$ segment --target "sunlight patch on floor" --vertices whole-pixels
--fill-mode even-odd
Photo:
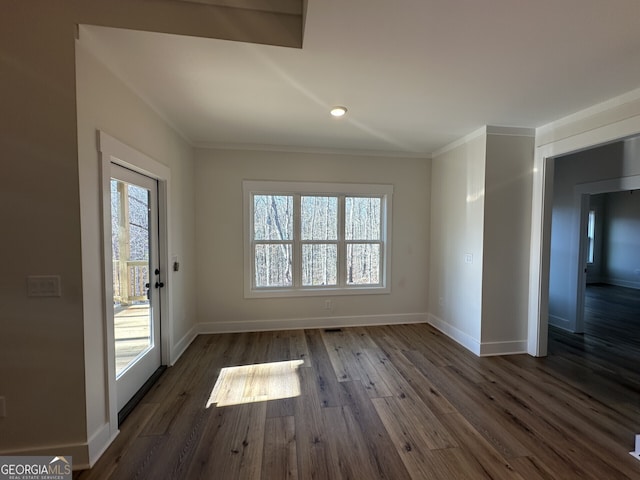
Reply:
[[[297,370],[304,363],[303,359],[287,361],[228,367],[222,369],[206,404],[206,409],[213,405],[220,407],[288,398],[300,396],[300,380]]]

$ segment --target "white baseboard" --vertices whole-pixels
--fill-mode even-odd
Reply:
[[[182,355],[197,336],[200,331],[200,324],[194,326],[173,346],[171,350],[170,361],[171,366],[175,365],[176,362]]]
[[[570,320],[554,315],[549,315],[548,320],[549,324],[562,329],[573,332],[574,330],[574,324]]]
[[[432,314],[428,314],[428,323],[461,345],[469,350],[479,357],[481,353],[481,343],[476,339]]]
[[[432,314],[428,314],[428,323],[476,355],[481,357],[527,353],[527,340],[495,342],[480,342],[476,339]]]
[[[30,447],[13,450],[6,450],[0,451],[0,456],[59,456],[72,457],[72,464],[73,470],[81,470],[90,468],[88,449],[87,443],[79,443],[77,444],[72,444]]]
[[[228,322],[216,322],[200,323],[198,333],[205,334],[251,332],[281,330],[290,330],[320,328],[329,328],[386,325],[416,323],[427,323],[427,313],[414,313],[412,314],[390,314],[374,315],[308,318],[294,319],[281,319],[255,320]]]
[[[115,430],[115,434],[111,435],[110,423],[106,423],[89,438],[87,445],[88,453],[88,465],[81,467],[84,468],[90,468],[94,465],[119,434],[119,430]],[[76,463],[74,457],[74,469],[76,469]]]
[[[42,446],[10,450],[0,451],[0,456],[65,456],[72,457],[72,464],[73,470],[83,470],[91,468],[115,439],[119,432],[117,432],[112,437],[110,433],[110,426],[107,422],[95,432],[86,443],[60,445]]]
[[[606,277],[602,279],[601,283],[609,284],[610,285],[629,288],[636,289],[640,289],[640,282],[629,281],[620,279]]]
[[[527,353],[527,340],[521,340],[519,341],[487,342],[482,342],[480,348],[480,357],[489,356],[510,355]]]

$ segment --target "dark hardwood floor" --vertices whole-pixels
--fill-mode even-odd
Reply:
[[[550,327],[549,342],[549,354],[544,363],[546,370],[627,416],[636,433],[640,433],[640,291],[633,289],[602,284],[594,284],[587,287],[585,299],[585,311],[584,334],[575,334]]]
[[[634,433],[640,433],[640,391],[637,350],[633,352],[633,339],[622,345],[612,338],[569,334],[551,328],[549,357],[540,360],[526,355],[478,358],[430,326],[421,324],[383,327],[347,328],[337,331],[308,330],[199,336],[175,366],[167,370],[122,426],[120,435],[91,471],[76,472],[74,478],[83,479],[375,479],[493,479],[516,480],[557,479],[640,479],[640,463],[627,453],[633,449]]]

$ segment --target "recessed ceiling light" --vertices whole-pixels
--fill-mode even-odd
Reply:
[[[342,106],[334,106],[330,111],[331,115],[335,117],[341,117],[345,115],[347,111],[347,108]]]

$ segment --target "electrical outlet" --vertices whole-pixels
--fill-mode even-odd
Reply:
[[[332,301],[330,299],[326,299],[328,300],[325,300],[324,308],[328,310],[331,310],[332,308]]]
[[[466,264],[473,264],[473,255],[470,253],[466,253],[464,257],[464,260]]]
[[[0,418],[5,418],[6,416],[6,402],[5,397],[0,397]]]

